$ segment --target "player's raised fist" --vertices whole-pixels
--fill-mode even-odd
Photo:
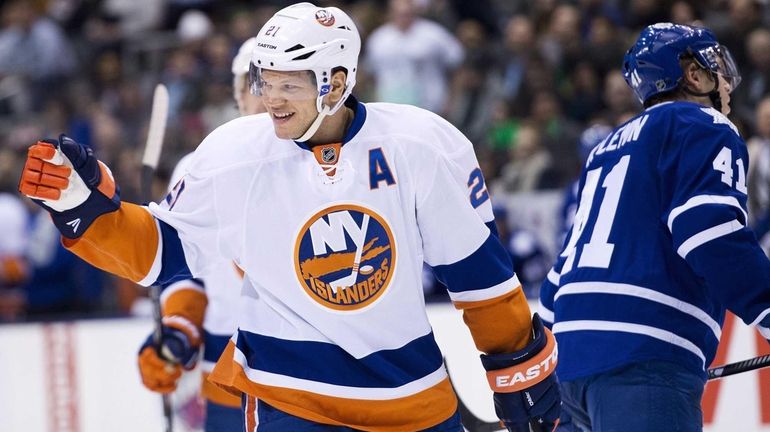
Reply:
[[[43,140],[30,147],[19,185],[19,191],[50,212],[55,225],[64,236],[70,238],[79,238],[96,218],[105,213],[116,211],[120,206],[119,190],[116,186],[109,168],[95,158],[91,149],[62,134],[58,140]]]

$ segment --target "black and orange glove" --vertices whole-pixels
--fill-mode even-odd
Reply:
[[[487,372],[488,381],[494,393],[493,397],[497,416],[510,432],[529,432],[531,424],[536,431],[552,431],[558,423],[561,399],[557,381],[554,372],[557,362],[557,350],[555,340],[551,333],[543,324],[538,315],[534,314],[532,321],[533,339],[527,346],[516,352],[512,353],[481,356],[482,363]]]
[[[61,134],[57,140],[41,140],[29,148],[27,158],[19,184],[19,191],[49,212],[56,227],[67,238],[74,239],[81,236],[97,217],[103,214],[116,211],[120,208],[119,191],[107,166],[97,160],[91,149]]]
[[[155,342],[153,335],[149,336],[140,349],[138,361],[142,381],[147,388],[155,392],[166,393],[173,392],[183,371],[193,369],[198,361],[202,339],[202,325],[208,301],[201,281],[194,278],[173,283],[164,289],[161,299],[163,313],[160,343]]]

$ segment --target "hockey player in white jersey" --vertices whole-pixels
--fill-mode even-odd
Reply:
[[[498,416],[510,430],[527,431],[529,422],[550,430],[559,414],[559,396],[553,373],[556,362],[555,341],[536,315],[533,319],[507,254],[494,233],[490,199],[471,144],[458,130],[436,115],[412,106],[358,102],[352,95],[361,40],[352,20],[341,10],[302,3],[280,10],[260,29],[249,75],[253,92],[262,95],[268,114],[238,118],[213,131],[199,147],[186,175],[162,203],[143,207],[121,202],[108,170],[85,148],[65,137],[31,146],[20,189],[49,211],[68,248],[101,268],[146,285],[204,274],[215,258],[235,261],[245,272],[244,289],[239,303],[238,328],[209,378],[221,386],[243,392],[245,413],[259,411],[259,432],[318,430],[341,431],[462,431],[455,397],[424,309],[421,281],[422,261],[431,265],[465,319],[487,372]],[[192,322],[180,311],[179,320]]]
[[[564,248],[541,290],[541,316],[552,324],[560,350],[558,374],[563,400],[562,429],[573,425],[582,430],[638,432],[702,431],[703,416],[700,403],[706,379],[706,369],[714,359],[726,310],[730,310],[770,340],[770,264],[747,225],[747,147],[728,117],[730,94],[741,80],[727,48],[719,44],[710,29],[663,23],[646,27],[625,57],[623,67],[625,79],[647,109],[617,128],[591,151],[581,177],[578,209]]]
[[[143,382],[148,389],[162,393],[173,392],[184,368],[180,360],[185,359],[185,367],[190,368],[195,365],[200,347],[182,331],[173,317],[183,311],[188,315],[203,315],[202,331],[199,339],[203,346],[201,394],[206,401],[205,432],[243,431],[245,422],[241,407],[241,398],[220,388],[206,379],[223,351],[230,337],[237,329],[235,313],[242,285],[242,273],[232,261],[220,260],[210,266],[201,278],[205,286],[205,291],[196,279],[185,279],[164,287],[161,299],[163,317],[169,323],[161,329],[167,343],[161,343],[172,358],[165,359],[157,350],[151,334],[139,352],[139,367]],[[242,44],[232,63],[233,83],[233,96],[241,115],[259,114],[265,111],[261,97],[251,94],[248,88],[247,79],[252,52],[256,44],[256,38],[251,38]],[[193,158],[193,152],[180,159],[172,174],[169,189],[179,182],[185,175]]]

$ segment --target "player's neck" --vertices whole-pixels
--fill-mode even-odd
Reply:
[[[337,143],[341,143],[347,130],[352,122],[354,115],[352,109],[344,106],[332,115],[324,118],[318,130],[307,142],[311,145]]]

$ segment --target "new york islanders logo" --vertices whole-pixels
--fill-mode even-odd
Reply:
[[[325,9],[321,9],[316,12],[315,17],[318,23],[322,25],[327,27],[332,26],[335,22],[335,18],[331,12]]]
[[[375,302],[387,289],[392,279],[396,255],[394,238],[390,228],[383,218],[370,209],[349,203],[330,207],[320,211],[311,217],[300,230],[296,240],[294,257],[296,273],[302,287],[312,300],[326,307],[340,311],[352,311],[361,309]]]

